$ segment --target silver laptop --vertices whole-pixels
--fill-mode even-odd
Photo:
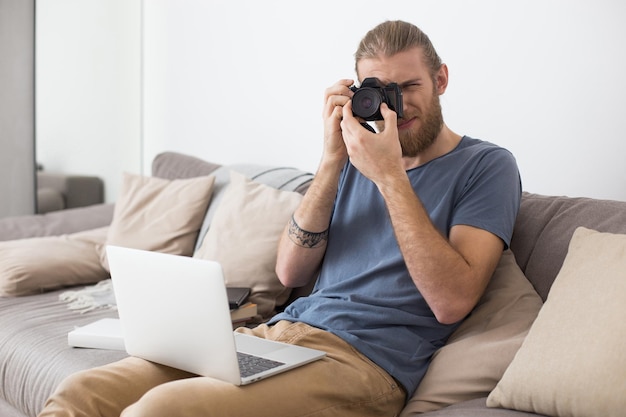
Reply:
[[[125,347],[128,354],[204,376],[215,378],[238,385],[244,385],[322,358],[325,352],[263,339],[233,332],[222,269],[218,262],[108,245],[106,249],[124,338]],[[240,367],[240,361],[258,363],[264,369],[254,373]]]

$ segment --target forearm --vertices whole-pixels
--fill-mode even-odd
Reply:
[[[284,231],[279,242],[276,270],[278,277],[286,287],[296,287],[304,285],[316,277],[326,250],[328,231],[338,184],[339,177],[343,164],[322,161],[311,185]]]

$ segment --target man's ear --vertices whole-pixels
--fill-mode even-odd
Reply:
[[[448,82],[448,68],[446,64],[442,64],[435,77],[436,86],[436,90],[439,95],[444,94],[447,88]]]

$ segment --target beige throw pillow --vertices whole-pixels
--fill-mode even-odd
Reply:
[[[519,348],[542,305],[542,301],[518,266],[511,251],[507,250],[503,254],[494,274],[483,296],[471,314],[449,338],[447,344],[436,352],[427,372],[415,393],[401,413],[401,417],[406,417],[437,409],[463,401],[487,396],[500,379]]]
[[[266,185],[249,180],[241,174],[231,171],[231,179],[216,210],[211,224],[202,244],[193,257],[212,260],[220,262],[223,268],[227,287],[248,287],[252,289],[250,300],[257,304],[259,313],[262,318],[268,318],[273,314],[276,306],[285,303],[291,291],[284,287],[277,278],[275,271],[278,241],[290,217],[302,199],[302,195],[296,192],[281,191]]]
[[[184,179],[169,180],[153,177],[147,177],[125,173],[120,191],[120,195],[115,205],[113,219],[109,229],[106,244],[187,256],[192,256],[196,239],[209,202],[215,177],[207,176]],[[99,249],[102,266],[108,271],[108,264],[104,247]]]
[[[491,407],[502,407],[561,417],[597,417],[624,416],[626,408],[626,235],[603,233],[580,227],[574,232],[564,263],[551,288],[547,299],[523,344],[501,380],[488,398],[487,405]]]
[[[102,244],[106,239],[108,227],[96,229],[67,235],[32,238],[0,242],[0,296],[18,296],[37,293],[72,285],[89,284],[108,278],[108,273],[102,268],[96,247]]]

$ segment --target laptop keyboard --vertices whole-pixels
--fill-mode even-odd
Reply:
[[[277,367],[284,364],[284,363],[240,352],[237,352],[239,365],[240,369],[241,377],[247,377],[258,373],[264,371]]]

